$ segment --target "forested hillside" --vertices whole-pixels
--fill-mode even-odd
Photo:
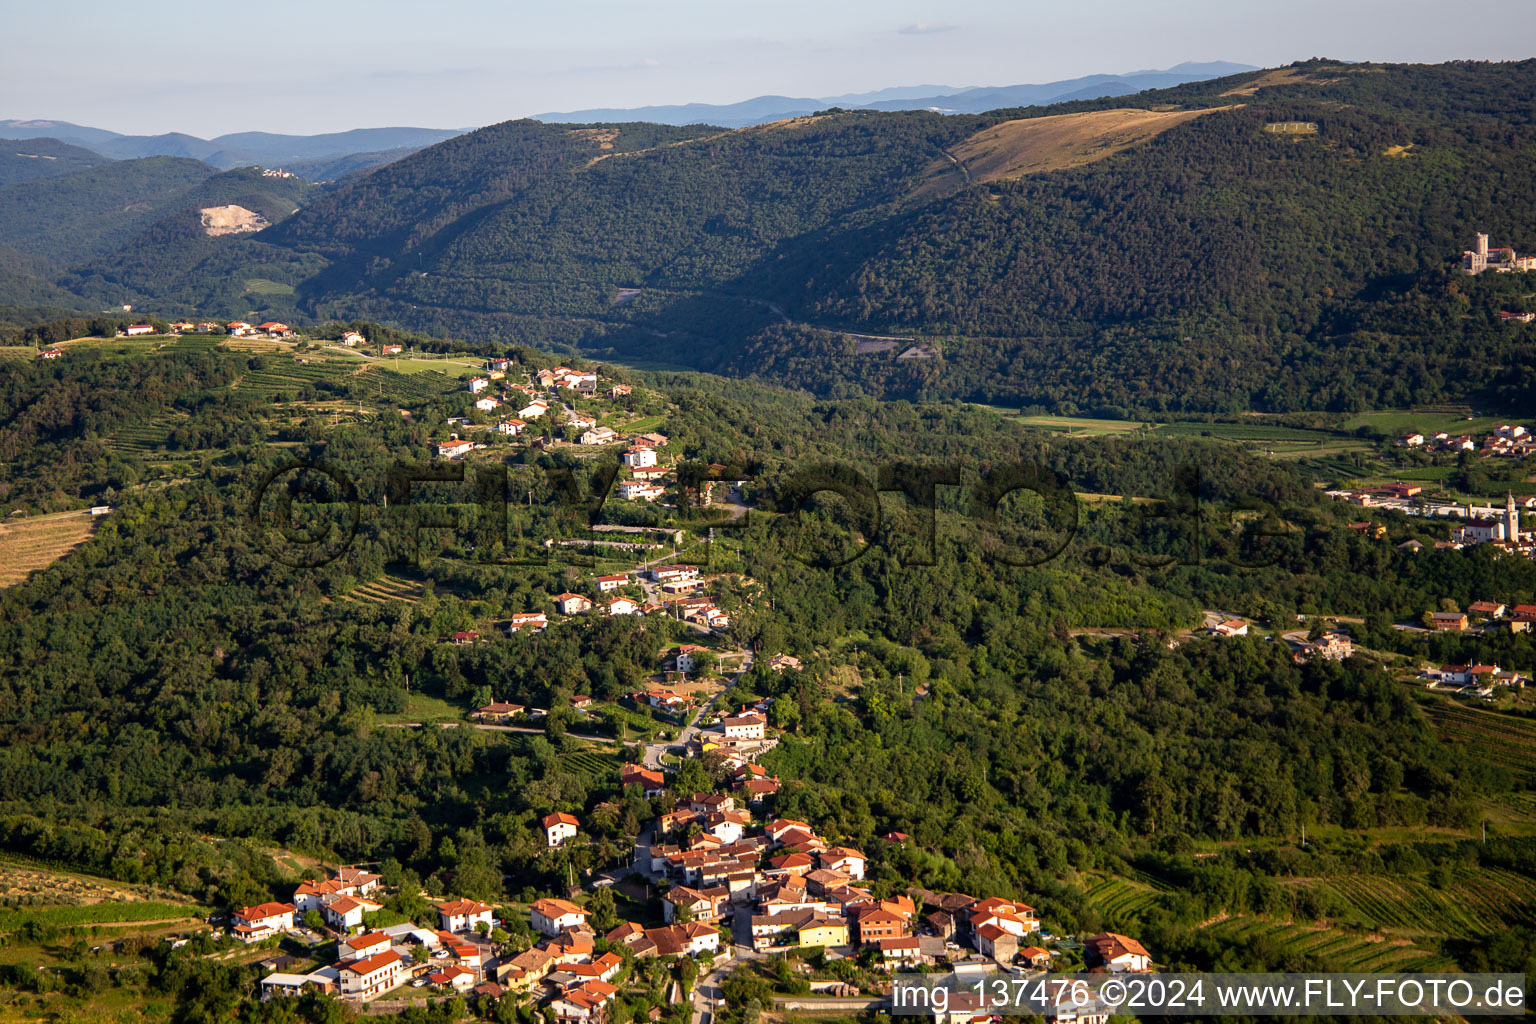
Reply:
[[[1408,902],[1352,910],[1344,886],[1417,885],[1446,906],[1492,877],[1519,889],[1467,923],[1420,922],[1408,954],[1441,967],[1524,962],[1525,953],[1493,952],[1495,934],[1533,921],[1531,775],[1522,715],[1476,712],[1515,732],[1490,745],[1441,730],[1439,713],[1464,707],[1406,682],[1417,663],[1486,660],[1529,672],[1536,664],[1531,634],[1407,634],[1392,623],[1442,599],[1536,597],[1536,563],[1481,549],[1411,552],[1344,527],[1353,510],[1322,501],[1308,469],[1213,440],[1162,436],[1063,438],[980,410],[871,400],[817,401],[799,393],[693,375],[631,375],[672,462],[750,464],[751,517],[711,541],[709,569],[738,589],[729,627],[705,643],[798,656],[805,670],[746,672],[731,699],[769,698],[781,743],[764,761],[786,784],[762,814],[798,817],[871,852],[870,883],[886,894],[912,885],[1021,896],[1062,932],[1134,927],[1169,964],[1336,969],[1352,960],[1318,948],[1299,960],[1262,943],[1214,942],[1209,922],[1242,914],[1330,929],[1353,951],[1399,951],[1369,935]],[[471,396],[412,385],[346,358],[329,377],[314,363],[203,346],[116,340],[69,345],[59,363],[17,362],[0,379],[0,511],[115,506],[83,548],[0,595],[0,729],[0,846],[225,907],[291,893],[266,850],[280,845],[305,857],[383,863],[438,893],[523,902],[622,857],[640,823],[666,805],[616,785],[616,766],[662,725],[643,714],[550,715],[541,734],[470,729],[462,713],[493,698],[558,709],[575,693],[614,705],[653,676],[664,648],[700,637],[666,616],[556,618],[546,633],[506,635],[504,623],[603,571],[573,557],[517,566],[485,560],[476,518],[437,532],[379,501],[389,469],[424,459]],[[322,460],[358,481],[362,512],[351,547],[316,570],[282,565],[256,517],[266,476],[296,457]],[[1012,564],[1002,551],[1009,527],[966,508],[977,475],[1016,463],[1041,465],[1088,494],[1071,548],[1037,565]],[[609,454],[508,445],[477,453],[463,484],[430,484],[415,502],[470,513],[473,476],[501,469],[518,500],[505,510],[511,535],[566,536],[574,527],[554,496],[563,474],[584,490]],[[822,506],[797,519],[808,468],[848,484],[882,466],[961,474],[925,544],[921,508],[893,501],[877,528]],[[1359,658],[1298,664],[1278,640],[1192,636],[1205,608],[1231,608],[1280,628],[1302,616],[1349,615]],[[1271,508],[1286,528],[1270,560],[1253,558],[1232,517]],[[535,823],[553,809],[581,814],[584,842],[551,852]],[[1180,466],[1201,466],[1205,512],[1191,519],[1169,495]],[[683,524],[695,546],[724,522],[659,508],[630,513]],[[678,768],[677,787],[714,784],[703,760]],[[868,546],[846,565],[817,564],[816,553]],[[1139,893],[1133,907],[1103,898],[1109,885]],[[510,349],[522,374],[548,357]],[[460,647],[448,638],[471,628],[486,642]],[[460,727],[403,729],[435,715]]]
[[[18,141],[0,140],[0,186],[42,178],[61,175],[107,163],[108,159],[87,150],[51,139],[44,138]]]
[[[1536,151],[1536,64],[1373,65],[1315,61],[1141,94],[971,115],[835,111],[737,131],[638,124],[571,126],[512,121],[458,137],[318,193],[273,192],[304,208],[254,237],[209,240],[186,228],[183,203],[108,182],[141,170],[116,165],[0,189],[0,241],[73,268],[57,282],[93,304],[127,302],[176,314],[245,315],[253,306],[291,319],[363,316],[430,332],[770,378],[822,393],[970,399],[1113,416],[1248,410],[1348,409],[1452,401],[1512,409],[1533,397],[1532,332],[1500,322],[1499,311],[1536,309],[1523,276],[1471,281],[1454,268],[1478,230],[1523,252],[1536,249],[1526,185]],[[226,174],[205,188],[239,201]]]
[[[500,125],[419,154],[314,207],[270,234],[277,244],[345,255],[345,271],[318,276],[299,291],[319,309],[353,308],[439,330],[577,344],[598,351],[790,380],[829,393],[850,388],[916,396],[958,396],[1095,411],[1332,408],[1472,398],[1506,405],[1523,399],[1529,340],[1498,326],[1496,311],[1527,302],[1516,282],[1466,282],[1451,271],[1476,229],[1527,250],[1536,244],[1522,193],[1536,147],[1529,111],[1536,64],[1425,67],[1312,64],[1127,97],[952,118],[922,113],[832,113],[586,163],[546,155],[514,185],[481,192],[481,177],[454,169],[474,147],[516,138],[520,151],[556,144],[559,128]],[[1046,151],[1023,176],[995,178],[965,139],[1014,120],[1129,107],[1214,110],[1099,159],[1072,156],[1056,171]],[[858,354],[843,330],[921,338],[938,358],[897,360],[907,346]],[[622,308],[610,305],[618,287],[645,289]],[[975,175],[949,149],[978,162]]]

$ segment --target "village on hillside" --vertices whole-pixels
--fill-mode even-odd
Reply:
[[[1136,938],[1108,932],[1079,937],[1053,935],[1034,908],[1012,897],[927,890],[869,879],[867,852],[820,833],[809,821],[778,817],[771,810],[782,784],[755,762],[774,742],[762,704],[722,712],[682,751],[686,760],[710,758],[727,782],[711,791],[678,792],[667,769],[627,763],[619,784],[659,812],[640,825],[627,861],[560,892],[534,896],[524,904],[495,906],[451,893],[432,900],[410,921],[384,909],[403,895],[373,871],[356,865],[301,883],[287,900],[231,909],[228,926],[233,939],[294,951],[271,956],[261,990],[265,1000],[312,992],[386,1008],[398,1005],[402,993],[473,998],[486,1013],[502,1002],[539,1009],[551,1022],[602,1022],[617,999],[630,1009],[659,969],[669,973],[668,1003],[695,1001],[695,1020],[702,1009],[700,979],[743,965],[786,963],[806,996],[840,998],[874,1009],[884,1005],[892,971],[999,969],[1024,978],[1055,969],[1142,973],[1154,969],[1153,957]],[[585,842],[581,815],[554,811],[537,823],[550,851]],[[1104,1021],[1108,1016],[1079,1008],[1051,1020]],[[891,832],[878,839],[893,848],[913,843],[912,836]],[[779,659],[775,671],[796,671],[795,659]]]

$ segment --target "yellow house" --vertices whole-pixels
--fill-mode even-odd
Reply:
[[[849,944],[848,924],[844,920],[829,918],[815,918],[798,928],[798,944],[803,947],[824,947],[845,946]]]

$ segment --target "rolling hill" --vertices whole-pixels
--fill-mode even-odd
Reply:
[[[98,166],[107,162],[106,158],[87,150],[51,139],[44,138],[24,141],[0,141],[0,186],[62,175]]]
[[[112,159],[134,159],[162,156],[196,159],[223,170],[252,165],[278,167],[310,161],[334,162],[346,158],[379,157],[374,166],[390,152],[411,152],[458,135],[459,130],[398,127],[363,129],[306,136],[261,132],[232,133],[208,139],[177,132],[151,136],[134,136],[55,120],[0,120],[0,139],[30,140],[49,137]]]
[[[816,98],[761,96],[731,104],[697,103],[629,108],[602,108],[535,115],[537,120],[554,123],[620,122],[643,121],[675,125],[706,124],[737,128],[804,116],[833,107],[890,111],[927,110],[948,113],[981,113],[1000,108],[1035,105],[1129,94],[1254,70],[1252,66],[1227,62],[1186,63],[1167,70],[1095,75],[1048,83],[960,89],[929,87],[888,89],[873,93]]]
[[[293,294],[268,300],[293,316],[367,317],[420,329],[785,380],[821,393],[965,398],[1121,416],[1175,410],[1341,408],[1446,401],[1512,404],[1536,390],[1532,338],[1500,324],[1497,311],[1531,304],[1524,280],[1465,279],[1452,268],[1477,229],[1526,252],[1536,247],[1525,187],[1536,146],[1536,62],[1418,66],[1310,62],[1123,96],[948,116],[925,111],[839,111],[733,130],[634,123],[572,126],[516,120],[465,134],[303,198],[303,209],[254,236],[210,241],[159,221],[182,206],[166,206],[81,260],[66,283],[89,296],[244,312],[238,283],[255,277],[293,284]],[[0,241],[61,260],[32,234],[11,232]],[[912,343],[859,347],[860,334]]]

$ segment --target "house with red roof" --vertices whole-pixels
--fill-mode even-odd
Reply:
[[[367,958],[342,965],[339,969],[340,990],[343,996],[361,999],[365,999],[389,990],[403,982],[407,976],[404,960],[399,954],[391,950]]]
[[[438,906],[441,927],[447,932],[462,933],[473,931],[478,923],[490,926],[493,918],[493,908],[487,904],[466,898],[461,898]]]
[[[295,905],[290,903],[269,902],[232,911],[231,934],[236,938],[249,943],[272,937],[294,927]]]
[[[541,820],[541,824],[546,834],[547,845],[552,848],[561,846],[568,840],[576,837],[579,827],[579,821],[575,816],[562,812],[557,812],[546,816]]]
[[[580,928],[587,922],[588,914],[583,907],[566,900],[556,899],[540,899],[530,906],[530,922],[534,930],[551,937],[559,936],[563,931]]]

